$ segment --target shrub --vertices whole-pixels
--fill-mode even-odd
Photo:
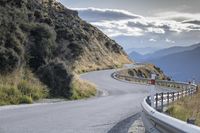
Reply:
[[[53,55],[54,48],[55,44],[55,32],[48,27],[47,25],[43,24],[36,24],[31,30],[31,35],[29,41],[30,41],[29,44],[27,52],[28,56],[28,62],[29,66],[35,70],[37,70],[40,66],[44,65],[50,60]]]
[[[4,73],[12,72],[14,70],[18,67],[20,63],[20,59],[18,55],[11,49],[7,49],[1,46],[0,47],[0,63],[1,61],[0,66],[0,72],[1,74]]]
[[[37,72],[41,80],[50,88],[50,92],[51,96],[58,97],[63,97],[68,98],[72,95],[70,89],[69,85],[71,81],[72,75],[70,71],[69,71],[63,62],[51,62],[51,63],[40,68]]]

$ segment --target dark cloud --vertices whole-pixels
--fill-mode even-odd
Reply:
[[[188,23],[198,25],[200,25],[200,20],[187,20],[182,22],[183,23]]]

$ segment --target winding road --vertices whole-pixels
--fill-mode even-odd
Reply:
[[[111,77],[111,74],[116,70],[106,70],[102,71],[97,71],[88,73],[81,75],[81,78],[87,80],[96,84],[99,90],[103,92],[102,96],[98,97],[91,98],[86,100],[72,101],[44,104],[21,106],[17,106],[12,108],[6,108],[0,109],[0,133],[108,133],[124,133],[128,131],[128,128],[132,122],[138,118],[141,111],[141,103],[145,96],[149,95],[150,87],[145,85],[133,84],[116,80]]]

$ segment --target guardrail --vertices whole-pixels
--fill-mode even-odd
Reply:
[[[122,80],[129,81],[142,84],[150,84],[148,83],[152,80],[148,78],[144,78],[138,77],[128,76],[122,75],[117,72],[114,72],[112,75],[112,77],[119,80],[119,79]],[[188,88],[188,83],[182,82],[167,81],[165,80],[156,80],[156,81],[155,85],[167,87],[171,88],[182,89],[184,90]]]
[[[170,103],[180,99],[186,96],[189,96],[195,94],[197,91],[197,86],[195,85],[188,84],[188,89],[182,90],[175,92],[160,93],[156,93],[153,100],[155,101],[154,103],[155,107],[154,108],[159,111],[162,112],[163,112],[164,105],[165,106],[170,104]],[[151,107],[151,98],[149,95],[147,98],[147,102]]]
[[[191,95],[195,94],[197,91],[197,85],[183,82],[165,81],[160,80],[156,80],[156,85],[164,86],[172,88],[177,88],[181,89],[179,91],[163,93],[156,93],[153,100],[154,105],[152,106],[151,107],[152,100],[151,102],[151,97],[149,96],[145,98],[141,105],[143,110],[142,113],[142,118],[146,131],[146,132],[153,133],[200,133],[200,127],[199,127],[177,119],[162,113],[165,106],[167,106],[171,103],[181,98]],[[150,79],[135,77],[121,75],[116,72],[115,71],[112,76],[117,79],[121,79],[138,83],[149,84]]]

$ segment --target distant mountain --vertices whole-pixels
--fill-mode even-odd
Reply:
[[[177,46],[164,49],[157,51],[151,54],[147,54],[144,56],[145,60],[154,59],[162,57],[168,55],[181,52],[192,50],[198,47],[200,47],[200,43],[197,44],[185,47],[181,46]]]
[[[142,55],[134,51],[133,52],[129,54],[130,59],[134,59],[137,62],[143,62],[152,63],[159,67],[169,76],[176,80],[187,81],[192,79],[193,78],[197,79],[200,83],[200,69],[199,71],[200,65],[200,59],[199,61],[200,53],[200,43],[186,47],[180,47],[180,46],[168,48],[166,49],[160,50],[151,54]]]
[[[185,81],[192,80],[192,78],[195,78],[199,83],[200,81],[200,59],[199,61],[200,53],[200,47],[197,47],[197,48],[187,51],[185,51],[168,55],[158,58],[150,60],[149,61],[153,63],[162,69],[168,76],[172,76],[173,79],[178,80]]]
[[[132,51],[129,55],[130,59],[138,62],[144,59],[144,55],[138,53],[134,51]]]
[[[135,61],[140,62],[150,62],[148,61],[155,59],[153,60],[158,59],[165,56],[177,53],[180,53],[185,51],[189,51],[197,48],[200,47],[200,43],[197,44],[189,46],[184,46],[186,47],[181,46],[177,46],[164,49],[156,51],[156,52],[149,54],[147,54],[143,55],[138,53],[138,50],[136,53],[136,50],[131,52],[130,52],[129,56],[131,59],[135,59]]]
[[[160,48],[150,47],[145,47],[143,48],[133,48],[123,49],[127,52],[126,53],[130,54],[131,52],[135,52],[138,51],[136,52],[143,55],[147,54],[150,54],[155,52],[161,50]],[[149,52],[150,51],[152,52]]]

